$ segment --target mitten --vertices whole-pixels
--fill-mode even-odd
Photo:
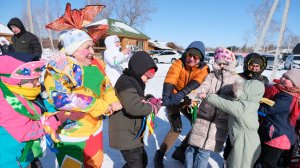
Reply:
[[[144,98],[145,101],[149,101],[151,99],[149,98],[153,98],[155,97],[151,94],[147,94]]]
[[[154,97],[150,98],[148,102],[152,105],[153,111],[156,115],[157,114],[161,107],[161,99],[160,98],[158,99]]]
[[[170,101],[170,105],[179,105],[184,97],[185,95],[181,92],[176,93],[178,94],[172,94],[171,97]]]
[[[162,105],[165,106],[170,106],[170,100],[171,102],[170,97],[164,96],[162,99]]]

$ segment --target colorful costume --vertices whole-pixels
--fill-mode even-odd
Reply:
[[[58,109],[68,111],[72,111],[85,112],[86,114],[79,120],[66,124],[60,131],[59,137],[62,141],[56,145],[59,150],[57,157],[60,167],[80,167],[84,161],[85,167],[91,166],[100,167],[103,159],[102,134],[102,115],[106,113],[109,105],[114,102],[119,102],[112,87],[107,77],[105,76],[103,62],[95,59],[92,66],[81,66],[72,58],[61,55],[57,61],[50,61],[46,69],[44,80],[44,84],[49,97],[47,101]]]
[[[1,142],[6,142],[1,146],[0,155],[0,167],[26,167],[37,155],[41,156],[40,153],[35,153],[41,151],[39,140],[45,133],[43,126],[47,122],[55,131],[61,123],[54,117],[50,117],[44,123],[41,119],[41,115],[44,109],[40,108],[40,104],[29,100],[33,100],[40,94],[41,87],[36,87],[30,88],[21,86],[20,84],[24,79],[28,80],[38,78],[45,64],[46,63],[41,61],[26,63],[19,61],[12,57],[8,56],[1,56],[0,70],[1,74],[11,74],[10,79],[1,75],[0,88],[0,108],[1,106],[0,115],[0,134]],[[32,150],[37,149],[39,150]]]

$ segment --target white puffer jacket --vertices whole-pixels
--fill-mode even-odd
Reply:
[[[114,86],[117,80],[120,76],[121,75],[123,70],[122,63],[128,59],[129,57],[129,55],[128,54],[124,55],[121,51],[120,53],[120,47],[117,47],[115,44],[116,41],[120,41],[118,37],[119,36],[113,35],[111,36],[106,37],[105,41],[106,49],[104,53],[104,62],[106,63],[106,67],[105,71],[111,82],[113,86]]]

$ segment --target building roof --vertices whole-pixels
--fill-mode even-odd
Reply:
[[[13,32],[6,26],[0,23],[0,34],[7,35],[13,35]]]
[[[153,45],[153,47],[158,48],[164,50],[171,49],[173,48],[168,47],[168,42],[159,42],[155,40],[148,40],[149,45]]]
[[[107,33],[109,35],[117,35],[120,37],[129,37],[133,38],[144,39],[146,40],[151,39],[148,36],[133,28],[120,21],[112,19],[103,19],[98,21],[97,21],[90,24],[85,27],[87,27],[95,25],[103,24],[107,24],[109,25],[109,29]]]

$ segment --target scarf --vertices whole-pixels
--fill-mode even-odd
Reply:
[[[38,95],[39,95],[41,91],[41,87],[40,86],[38,87],[32,88],[22,87],[13,85],[9,85],[9,84],[3,82],[7,87],[10,91],[16,94],[20,95],[24,97],[28,100],[35,100]]]

